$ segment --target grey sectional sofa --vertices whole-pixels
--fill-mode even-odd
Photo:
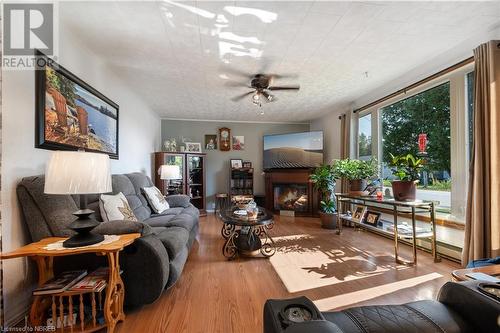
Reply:
[[[102,223],[93,230],[102,234],[119,234],[139,232],[142,236],[124,250],[120,258],[120,264],[123,271],[122,277],[125,285],[125,300],[127,305],[140,305],[154,302],[161,294],[165,288],[171,287],[179,279],[191,248],[197,236],[199,228],[199,211],[189,201],[189,197],[182,195],[168,196],[167,200],[171,208],[161,214],[153,214],[140,188],[152,186],[151,179],[142,173],[132,173],[112,176],[113,193],[121,192],[125,195],[139,222],[125,221],[111,221]],[[67,195],[44,195],[44,175],[24,178],[17,187],[17,196],[33,242],[46,237],[67,237],[75,233],[67,227],[73,219],[72,213],[78,209],[78,198]],[[67,257],[59,258],[54,264],[56,272],[68,269],[85,268],[92,269],[105,264],[102,258],[91,255],[83,255],[77,258]],[[102,221],[99,210],[98,195],[88,195],[89,208],[95,210],[95,219]]]

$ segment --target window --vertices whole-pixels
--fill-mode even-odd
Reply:
[[[384,181],[385,191],[391,192],[392,173],[388,167],[389,153],[398,154],[410,153],[419,156],[419,134],[426,134],[427,140],[426,153],[426,166],[417,188],[417,198],[434,200],[440,202],[437,208],[438,218],[461,223],[465,222],[467,191],[467,183],[470,155],[472,147],[473,89],[474,82],[473,64],[469,64],[445,74],[408,91],[403,95],[399,95],[357,113],[357,132],[353,139],[358,151],[357,158],[366,159],[373,154],[381,163],[381,177]]]
[[[419,199],[440,201],[439,209],[443,212],[449,213],[451,208],[451,189],[452,183],[451,174],[450,99],[450,82],[442,84],[387,106],[380,109],[381,121],[383,177],[387,184],[393,177],[387,164],[390,160],[390,154],[401,155],[410,153],[425,159],[425,166],[420,180],[417,186]],[[425,134],[427,138],[427,148],[424,154],[419,152],[418,140],[420,134]]]
[[[358,127],[358,153],[359,159],[368,160],[372,155],[372,128],[371,130],[372,122],[372,117],[371,113],[366,115],[359,118]]]

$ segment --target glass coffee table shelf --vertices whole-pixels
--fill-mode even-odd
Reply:
[[[366,229],[371,231],[378,232],[385,235],[393,237],[395,232],[393,230],[394,226],[393,222],[384,220],[379,220],[379,225],[375,226],[367,223],[360,222],[345,214],[341,214],[340,218],[345,221],[351,222],[360,228]],[[417,228],[417,234],[416,238],[421,239],[432,238],[432,231],[431,229],[420,231]],[[398,232],[398,237],[401,239],[412,239],[414,234],[410,233],[406,233]]]
[[[429,239],[431,243],[431,249],[435,263],[440,261],[436,248],[436,230],[435,207],[438,203],[434,201],[417,200],[413,201],[397,201],[391,198],[378,198],[375,196],[358,196],[342,193],[336,193],[337,204],[338,220],[350,222],[362,228],[394,239],[395,255],[395,262],[407,265],[416,265],[417,261],[417,239]],[[354,220],[345,212],[352,211],[354,206],[364,206],[371,210],[393,215],[393,221],[382,220],[382,226],[377,226],[361,223],[357,220]],[[399,257],[399,241],[405,243],[410,243],[412,247],[413,257],[412,261],[405,260]],[[416,214],[429,214],[430,220],[430,229],[417,227]],[[403,226],[397,221],[400,216],[407,217],[412,221],[405,226],[406,231],[397,229]],[[337,234],[341,235],[343,223],[337,223],[338,227]]]
[[[264,257],[268,258],[275,254],[276,250],[273,239],[268,231],[273,228],[274,222],[272,213],[262,207],[258,207],[258,213],[256,217],[252,218],[234,213],[241,209],[235,206],[228,209],[224,209],[219,212],[219,217],[223,223],[221,234],[225,240],[222,251],[224,256],[229,260],[233,259],[238,255],[248,255],[252,256],[260,252]]]

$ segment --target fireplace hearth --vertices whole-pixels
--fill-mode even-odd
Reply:
[[[309,181],[310,169],[277,169],[275,170],[266,171],[265,178],[266,197],[265,207],[269,210],[279,213],[289,212],[293,215],[298,216],[318,216],[318,199],[317,192],[313,188],[313,184]]]

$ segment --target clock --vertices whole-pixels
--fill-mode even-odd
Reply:
[[[231,144],[230,139],[231,141],[230,129],[225,127],[219,129],[219,147],[221,151],[229,151],[231,148]]]

